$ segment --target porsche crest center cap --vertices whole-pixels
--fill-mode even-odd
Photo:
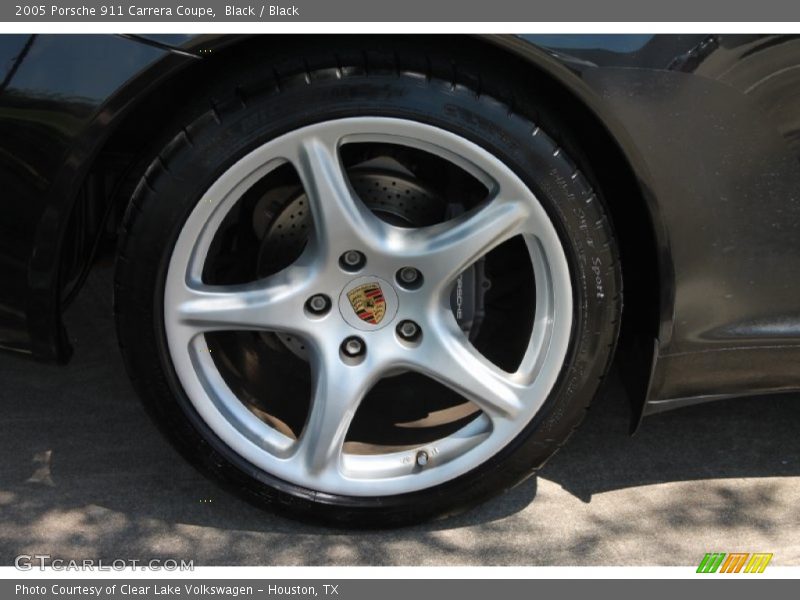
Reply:
[[[398,297],[391,284],[382,279],[372,276],[365,276],[352,281],[345,287],[340,296],[339,303],[339,309],[346,322],[355,328],[366,331],[379,329],[391,322],[398,309]]]

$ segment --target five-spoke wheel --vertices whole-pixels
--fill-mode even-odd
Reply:
[[[147,171],[127,213],[118,266],[116,297],[118,327],[127,366],[150,412],[185,456],[250,498],[302,516],[349,524],[398,524],[460,510],[522,480],[552,454],[578,424],[609,364],[620,318],[620,274],[613,238],[598,197],[572,159],[538,126],[487,95],[493,76],[485,73],[482,94],[413,70],[424,63],[410,48],[407,68],[363,71],[341,67],[341,57],[316,57],[307,64],[324,65],[297,78],[281,77],[279,87],[257,86],[255,95],[237,83],[234,102],[187,117]]]
[[[555,227],[532,191],[505,165],[477,145],[442,129],[409,120],[359,117],[322,122],[292,131],[253,150],[220,177],[203,196],[184,225],[172,255],[166,281],[164,314],[171,359],[194,407],[220,438],[258,467],[294,483],[331,493],[353,495],[397,494],[427,488],[461,475],[487,460],[513,439],[540,409],[557,379],[567,351],[572,323],[572,293],[567,262]],[[487,186],[487,198],[470,210],[439,224],[416,228],[392,225],[371,212],[351,187],[339,153],[345,143],[380,143],[425,151],[455,163]],[[202,278],[207,253],[219,226],[252,184],[287,162],[297,170],[312,215],[313,231],[303,251],[292,264],[263,279],[236,285],[207,285]],[[535,317],[527,346],[518,368],[508,373],[478,353],[458,324],[449,303],[456,277],[501,244],[519,235],[523,238],[532,262],[536,292]],[[297,440],[281,433],[247,409],[226,384],[207,347],[206,333],[223,330],[254,330],[290,334],[306,341],[313,382],[310,414]],[[481,416],[445,437],[405,450],[372,455],[350,454],[343,450],[351,422],[367,392],[382,378],[408,370],[419,372],[451,388],[480,408]],[[423,450],[430,458],[422,469],[414,458]]]

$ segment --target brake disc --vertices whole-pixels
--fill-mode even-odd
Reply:
[[[418,228],[435,224],[460,214],[464,209],[459,205],[449,204],[434,191],[409,174],[387,169],[357,168],[349,172],[351,185],[363,203],[382,220],[398,227]],[[290,264],[302,253],[314,225],[302,187],[283,188],[266,192],[256,206],[253,219],[254,232],[262,240],[258,261],[259,276],[277,271],[283,265]],[[472,339],[476,336],[484,315],[484,296],[490,285],[483,268],[484,258],[480,260],[459,275],[453,287],[451,305],[459,326]],[[308,359],[304,340],[290,334],[276,333],[277,337],[283,345],[300,358]]]

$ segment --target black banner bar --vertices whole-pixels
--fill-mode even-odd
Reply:
[[[675,0],[656,2],[646,2],[639,0],[493,0],[482,2],[458,0],[327,0],[261,1],[243,2],[239,0],[124,0],[100,2],[96,0],[13,0],[0,4],[0,22],[332,22],[699,22],[777,22],[800,21],[800,4],[794,0]]]
[[[622,594],[624,598],[646,597],[650,600],[668,600],[706,597],[710,594],[723,595],[731,600],[752,596],[757,590],[760,595],[790,594],[791,580],[764,579],[707,575],[695,578],[659,581],[649,580],[488,580],[383,580],[379,579],[361,580],[332,579],[290,580],[180,580],[152,579],[126,580],[28,579],[24,581],[0,580],[0,598],[70,600],[100,599],[105,600],[215,600],[219,599],[256,600],[284,599],[303,600],[406,600],[424,598],[454,598],[461,600],[500,598],[512,600],[544,597],[593,598]]]

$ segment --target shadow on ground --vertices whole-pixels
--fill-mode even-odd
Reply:
[[[20,553],[46,553],[63,558],[184,558],[207,564],[690,564],[710,549],[776,552],[776,563],[800,560],[798,502],[800,496],[800,398],[792,396],[739,399],[690,408],[650,418],[635,438],[627,436],[627,402],[619,386],[612,384],[568,446],[533,479],[466,514],[440,522],[395,531],[355,532],[329,530],[289,521],[240,501],[199,475],[165,443],[143,413],[125,375],[117,349],[110,312],[108,272],[93,278],[67,317],[76,355],[68,367],[37,364],[14,357],[0,357],[2,415],[0,421],[0,564],[8,564]]]

